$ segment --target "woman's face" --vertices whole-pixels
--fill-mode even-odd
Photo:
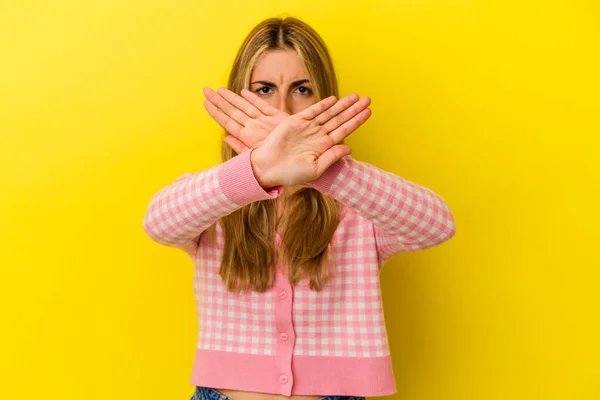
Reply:
[[[262,53],[251,75],[251,81],[250,90],[271,105],[288,114],[295,114],[316,103],[317,99],[314,93],[314,87],[305,64],[300,58],[295,50],[288,49],[284,50],[273,50]]]

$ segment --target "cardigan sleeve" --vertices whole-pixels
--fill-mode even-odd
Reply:
[[[174,182],[160,190],[151,198],[143,219],[143,229],[151,239],[160,244],[182,249],[192,256],[197,249],[200,234],[219,219],[244,206],[256,201],[276,198],[282,193],[283,187],[278,186],[264,190],[257,181],[252,169],[250,158],[252,149],[234,157],[223,163],[203,171],[181,175]]]
[[[360,215],[372,222],[380,265],[394,255],[402,252],[417,251],[436,246],[450,239],[455,233],[455,222],[449,207],[441,197],[429,189],[367,163],[358,161],[349,156],[345,156],[329,167],[327,171],[314,181],[308,182],[302,186],[311,187],[331,196],[354,210]]]

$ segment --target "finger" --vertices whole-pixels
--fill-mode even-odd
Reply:
[[[204,88],[203,92],[208,100],[239,124],[244,126],[250,117],[246,114],[234,106],[223,98],[219,93],[215,92],[209,88]]]
[[[227,89],[222,87],[217,90],[218,95],[219,94],[228,102],[250,117],[253,118],[257,118],[262,115],[261,111],[256,107],[245,99],[241,97],[235,93]]]
[[[235,121],[227,115],[220,109],[207,99],[204,100],[204,106],[207,111],[212,118],[222,127],[229,133],[234,136],[239,137],[241,133],[242,126]]]
[[[339,100],[330,108],[326,110],[315,118],[316,122],[321,125],[325,123],[335,116],[342,112],[350,107],[359,100],[359,96],[357,94],[353,93]]]
[[[364,97],[358,101],[352,104],[340,113],[334,116],[322,126],[327,134],[337,128],[367,108],[371,103],[371,99],[368,97]],[[342,102],[340,101],[330,109],[326,111],[328,112],[338,106]],[[319,118],[326,113],[322,113],[318,118]]]
[[[257,108],[264,114],[269,116],[273,116],[280,112],[276,108],[269,104],[254,93],[248,90],[244,89],[241,92],[241,96],[251,103]]]
[[[326,151],[318,158],[317,163],[317,170],[318,176],[321,176],[330,166],[343,157],[351,154],[353,152],[349,146],[343,144],[339,144],[333,146]]]
[[[250,149],[238,139],[231,135],[229,135],[224,138],[224,140],[227,144],[231,146],[236,153],[240,154]]]
[[[308,120],[313,119],[331,107],[335,104],[337,100],[335,96],[330,96],[309,107],[297,114],[301,118]]]
[[[343,124],[339,127],[330,133],[329,136],[333,139],[334,143],[340,143],[344,138],[348,136],[353,132],[360,126],[370,118],[371,114],[371,110],[367,108],[348,121]]]

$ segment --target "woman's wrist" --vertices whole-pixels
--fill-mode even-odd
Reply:
[[[256,179],[260,186],[264,188],[269,188],[279,186],[275,179],[271,178],[269,175],[270,168],[259,148],[251,149],[252,153],[250,155],[250,160],[253,172]]]

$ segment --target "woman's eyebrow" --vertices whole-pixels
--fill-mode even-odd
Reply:
[[[251,82],[251,84],[261,84],[268,87],[276,87],[276,84],[272,82],[268,81],[261,81],[263,80],[259,81]],[[301,79],[303,80],[299,80],[292,82],[291,86],[294,87],[307,83],[309,83],[311,82],[307,79]]]

